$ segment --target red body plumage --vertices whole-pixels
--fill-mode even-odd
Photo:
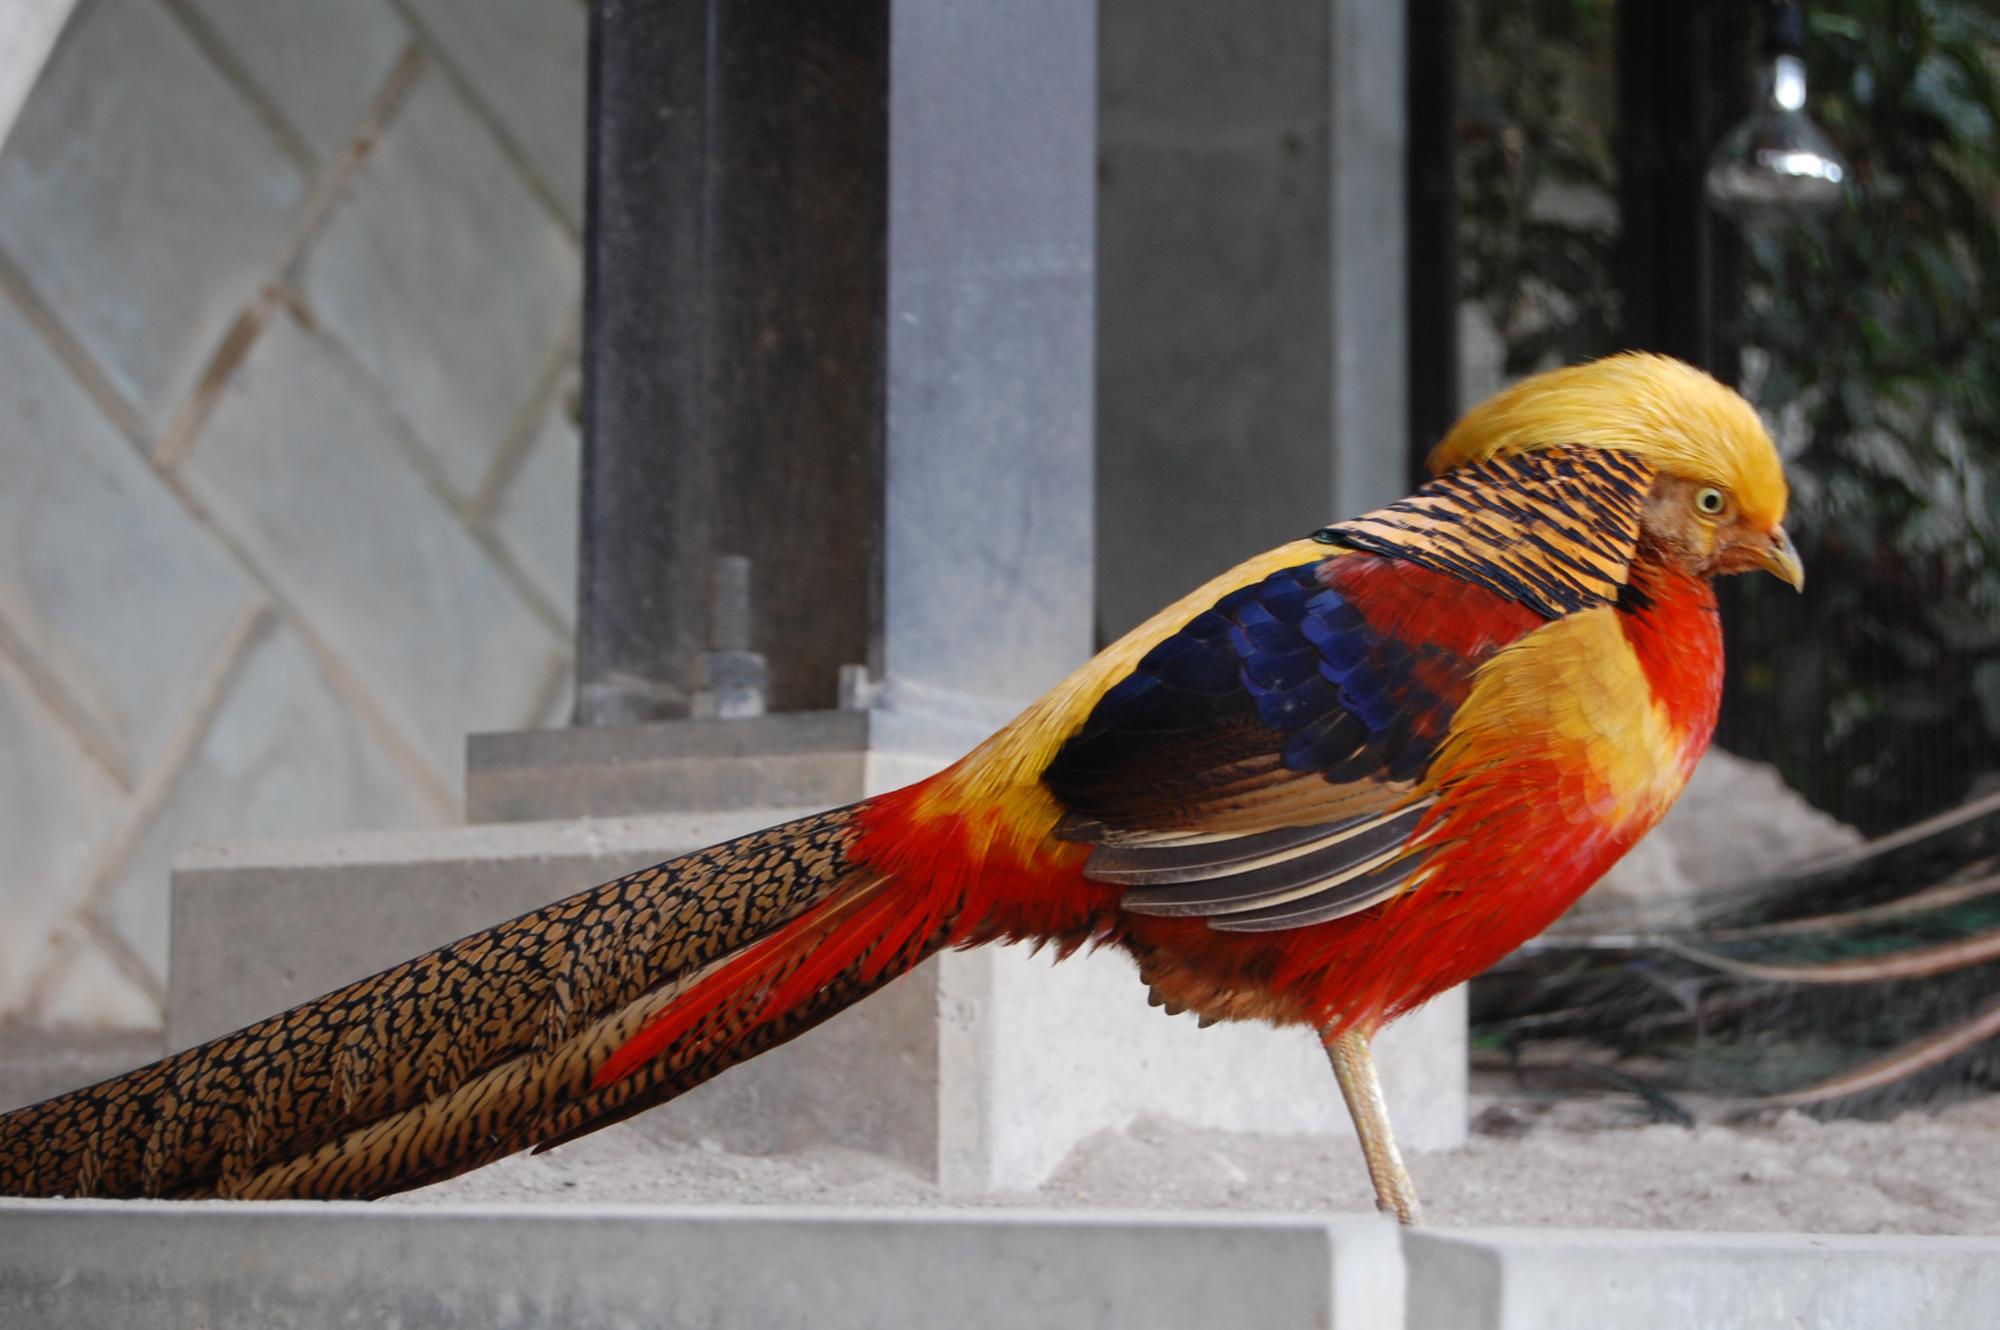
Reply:
[[[1548,710],[1513,729],[1500,756],[1474,751],[1464,773],[1444,784],[1413,841],[1436,847],[1425,875],[1406,890],[1348,916],[1277,933],[1217,932],[1200,918],[1159,918],[1122,910],[1117,889],[1085,877],[1086,850],[998,800],[970,811],[938,795],[952,784],[951,772],[871,801],[856,856],[871,871],[868,885],[822,906],[706,977],[599,1071],[598,1084],[614,1081],[722,1010],[716,1029],[735,1031],[785,1012],[851,965],[902,968],[939,947],[1028,939],[1068,950],[1089,942],[1133,950],[1154,987],[1171,1003],[1328,1029],[1375,1028],[1486,968],[1553,921],[1655,822],[1710,739],[1719,702],[1723,660],[1713,592],[1706,581],[1642,563],[1635,573],[1633,607],[1599,611],[1629,647],[1635,670],[1619,682],[1612,703],[1659,711],[1672,746],[1668,751],[1610,752],[1589,740],[1573,743],[1544,723],[1565,692],[1562,678],[1548,679]],[[1412,678],[1435,708],[1413,719],[1417,732],[1439,736],[1469,697],[1479,663],[1547,623],[1522,605],[1441,573],[1381,557],[1327,559],[1318,573],[1384,638],[1437,653],[1419,661]],[[1599,787],[1630,776],[1608,768],[1656,766],[1666,797],[1624,812],[1607,806]]]

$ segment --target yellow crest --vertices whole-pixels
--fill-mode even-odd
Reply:
[[[1643,459],[1657,471],[1727,490],[1747,518],[1767,527],[1782,521],[1789,494],[1776,448],[1753,408],[1737,393],[1701,371],[1672,358],[1646,353],[1628,353],[1531,376],[1469,410],[1431,454],[1427,464],[1435,475],[1464,465],[1546,448],[1572,446],[1625,450]]]

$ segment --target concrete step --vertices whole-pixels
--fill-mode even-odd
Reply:
[[[823,1027],[646,1116],[649,1127],[679,1140],[710,1139],[731,1152],[758,1154],[820,1144],[847,1145],[896,1159],[958,1192],[1034,1188],[1086,1137],[1148,1113],[1199,1126],[1286,1133],[1349,1133],[1332,1076],[1311,1034],[1242,1024],[1199,1029],[1191,1016],[1171,1018],[1150,1007],[1130,961],[1106,952],[1057,964],[1024,948],[989,948],[939,957]],[[527,823],[244,843],[190,852],[174,872],[168,1034],[172,1048],[189,1046],[552,899],[691,849],[803,813],[803,809],[770,809]],[[1401,1138],[1410,1149],[1452,1148],[1465,1138],[1462,996],[1453,993],[1388,1032],[1378,1056]]]
[[[981,1330],[1392,1330],[1401,1321],[1402,1287],[1396,1233],[1386,1221],[972,1212],[619,1209],[412,1209],[389,1204],[0,1202],[0,1324],[67,1330],[139,1326],[256,1330],[353,1326],[703,1330],[885,1330],[890,1327],[977,1327]]]
[[[923,1211],[628,1207],[418,1207],[406,1205],[0,1201],[0,1324],[61,1329],[141,1325],[222,1330],[362,1325],[760,1330],[978,1326],[985,1330],[1209,1330],[1254,1326],[1261,1330],[1761,1330],[1772,1325],[1820,1330],[1990,1330],[2000,1299],[2000,1239],[1479,1230],[1402,1233],[1381,1218],[953,1210]]]
[[[1408,1281],[1407,1330],[1660,1330],[1786,1327],[1806,1330],[1987,1330],[2000,1324],[2000,1238],[1479,1229],[1408,1233],[1402,1242]]]
[[[12,1024],[0,1024],[0,1113],[111,1077],[158,1058],[166,1051],[159,1032],[92,1031],[68,1029],[50,1030]]]
[[[466,817],[471,822],[504,822],[787,805],[832,807],[929,776],[985,738],[992,726],[983,721],[952,724],[877,709],[785,713],[732,719],[699,719],[605,728],[581,727],[475,734],[468,738],[466,758]]]

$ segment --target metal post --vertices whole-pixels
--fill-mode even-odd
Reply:
[[[877,555],[886,249],[888,6],[885,0],[595,0],[592,21],[586,259],[585,433],[576,720],[592,726],[688,715],[707,634],[708,571],[718,555],[748,555],[756,615],[746,648],[768,656],[774,710],[833,706],[840,664],[867,658]]]
[[[594,0],[587,238],[586,422],[576,719],[593,726],[688,715],[707,638],[709,569],[724,555],[749,558],[749,631],[739,650],[764,656],[771,711],[833,708],[844,666],[867,665],[878,686],[849,689],[892,711],[998,714],[1057,677],[1089,649],[1095,80],[1095,8],[1068,0],[899,0]]]
[[[1622,225],[1618,265],[1626,347],[1662,351],[1707,368],[1729,381],[1736,376],[1737,353],[1733,338],[1740,257],[1736,234],[1707,208],[1703,183],[1709,150],[1742,108],[1748,81],[1747,6],[1732,0],[1639,0],[1618,6],[1619,150]]]
[[[1458,223],[1459,0],[1408,0],[1406,42],[1406,90],[1408,125],[1408,375],[1410,399],[1409,477],[1413,484],[1423,477],[1425,457],[1457,419],[1460,368],[1459,331]]]

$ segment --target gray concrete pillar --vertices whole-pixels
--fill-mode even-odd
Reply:
[[[1089,653],[1096,16],[1089,4],[766,0],[598,0],[593,19],[583,549],[579,610],[578,720],[607,726],[687,715],[709,641],[708,582],[718,555],[751,558],[749,648],[767,657],[773,710],[833,707],[842,665],[868,665],[885,707],[926,712],[1003,715]]]
[[[1095,12],[1074,0],[1018,0],[1001,6],[966,0],[926,0],[892,5],[886,442],[882,618],[876,667],[890,709],[947,713],[968,708],[1000,720],[1085,658],[1091,649],[1095,88]]]
[[[1101,66],[1099,620],[1109,638],[1234,560],[1398,496],[1406,489],[1404,6],[1359,0],[1278,0],[1243,8],[1186,0],[1104,0]]]

